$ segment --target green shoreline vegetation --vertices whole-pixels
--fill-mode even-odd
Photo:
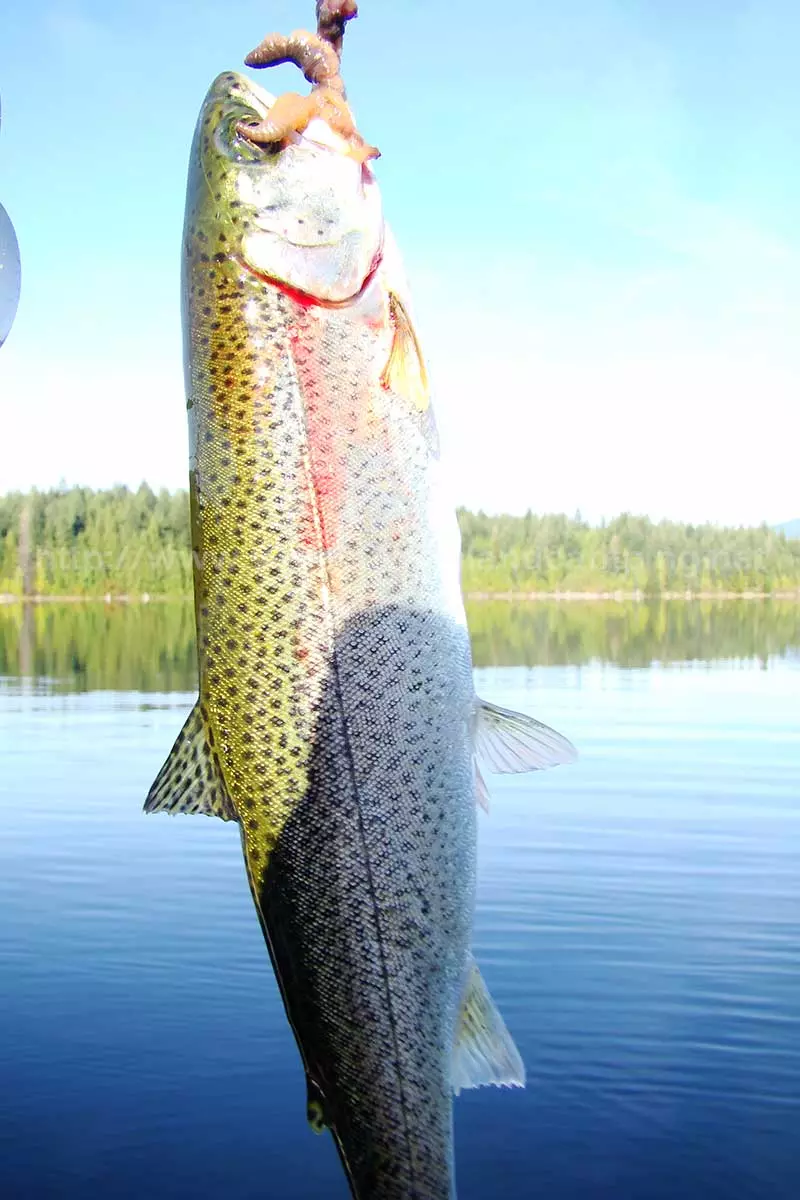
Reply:
[[[673,596],[732,597],[800,597],[800,540],[766,527],[738,528],[658,522],[626,513],[595,528],[577,515],[494,516],[461,510],[463,591],[474,598],[554,596],[669,598]],[[191,595],[192,563],[187,492],[154,491],[144,483],[135,492],[121,486],[99,491],[75,487],[0,496],[0,595],[75,598],[179,598]]]
[[[475,667],[581,666],[604,662],[628,669],[725,661],[757,660],[766,669],[771,661],[800,655],[800,603],[768,599],[758,605],[744,601],[650,601],[634,603],[592,601],[567,604],[549,600],[512,604],[502,601],[467,602],[467,615]],[[158,693],[195,692],[197,685],[194,612],[190,600],[146,604],[90,603],[13,603],[0,606],[0,693],[9,678],[28,678],[49,691],[117,690]]]

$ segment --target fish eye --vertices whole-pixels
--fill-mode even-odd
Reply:
[[[271,145],[263,146],[250,141],[238,130],[239,122],[257,124],[260,119],[259,114],[253,109],[243,104],[233,112],[226,115],[217,128],[215,135],[216,146],[230,159],[237,163],[248,164],[262,163],[275,157],[280,147]]]

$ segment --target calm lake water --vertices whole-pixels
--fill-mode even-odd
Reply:
[[[459,1200],[501,1197],[796,1200],[800,1193],[800,605],[478,605],[471,610],[478,689],[487,699],[536,714],[570,736],[582,751],[579,764],[540,775],[494,779],[492,814],[480,821],[480,883],[475,942],[477,958],[528,1066],[527,1090],[467,1092],[455,1102]],[[142,815],[142,801],[194,699],[193,632],[189,607],[110,608],[101,605],[0,609],[0,1196],[20,1197],[345,1199],[347,1192],[332,1143],[306,1126],[304,1081],[246,885],[237,831],[216,821]]]

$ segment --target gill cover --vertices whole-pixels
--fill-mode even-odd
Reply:
[[[237,131],[237,122],[258,123],[267,116],[275,98],[249,80],[233,72],[225,72],[213,82],[200,113],[195,144],[202,180],[208,188],[216,219],[229,217],[234,251],[244,266],[266,280],[275,281],[325,303],[342,303],[356,296],[380,259],[383,245],[383,220],[379,192],[370,168],[349,155],[347,143],[318,118],[310,123],[305,133],[274,147],[255,146]]]

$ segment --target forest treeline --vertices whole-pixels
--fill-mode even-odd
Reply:
[[[470,594],[589,593],[638,592],[649,597],[677,593],[771,593],[800,591],[800,540],[766,527],[740,528],[660,522],[628,513],[595,527],[576,515],[493,516],[461,510],[458,515],[462,534],[464,591]],[[145,483],[136,490],[119,487],[98,491],[77,487],[0,496],[0,593],[75,596],[124,595],[189,596],[192,571],[187,492],[152,491]]]

